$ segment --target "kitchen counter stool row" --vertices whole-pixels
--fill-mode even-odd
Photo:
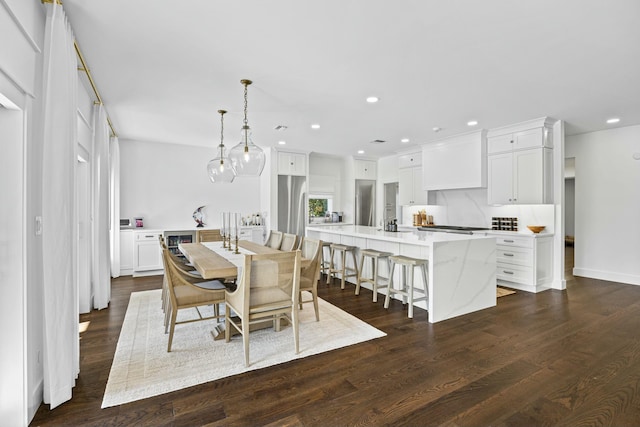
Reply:
[[[428,301],[428,260],[400,255],[396,255],[392,253],[373,249],[361,249],[359,267],[356,258],[356,246],[327,242],[323,242],[321,265],[322,274],[326,274],[326,283],[328,284],[339,275],[341,284],[341,289],[345,289],[345,280],[349,277],[357,277],[355,295],[359,295],[362,283],[371,283],[373,293],[373,302],[377,302],[378,290],[387,289],[384,305],[385,309],[389,307],[390,299],[394,294],[402,295],[403,304],[408,304],[408,317],[413,319],[413,302]],[[414,268],[419,268],[422,276],[423,288],[414,287]],[[394,287],[393,281],[395,266],[400,265],[400,283],[398,288]],[[388,277],[379,274],[379,262],[386,262]],[[371,276],[364,275],[366,261],[370,261]],[[347,266],[347,254],[351,255],[353,267]],[[329,259],[325,259],[325,248],[329,248]],[[340,258],[340,263],[335,262],[336,255]],[[416,298],[414,292],[422,295]]]

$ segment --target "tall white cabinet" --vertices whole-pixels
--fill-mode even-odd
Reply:
[[[398,204],[403,206],[410,205],[422,205],[427,204],[427,192],[423,190],[422,179],[423,181],[422,160],[422,154],[419,152],[400,155],[398,159]]]
[[[488,161],[487,165],[488,175],[488,201],[489,205],[520,204],[542,204],[553,203],[553,160],[552,121],[548,117],[488,131]]]

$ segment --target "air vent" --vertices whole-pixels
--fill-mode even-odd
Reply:
[[[274,129],[279,131],[283,131],[287,129],[288,127],[284,125],[277,125]]]
[[[376,139],[371,141],[370,142],[370,143],[375,144],[381,144],[387,142],[384,140]]]

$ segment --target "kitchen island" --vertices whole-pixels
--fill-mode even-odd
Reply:
[[[496,237],[431,232],[415,230],[395,232],[387,232],[377,227],[359,226],[325,227],[315,227],[309,226],[306,230],[307,236],[325,241],[355,246],[361,249],[374,249],[391,253],[429,260],[428,291],[430,300],[415,303],[415,306],[427,309],[429,322],[434,323],[494,306],[496,305]],[[416,270],[415,279],[415,287],[424,287],[420,275]],[[399,268],[394,273],[394,286],[398,288]],[[387,274],[384,266],[379,266],[380,274]]]

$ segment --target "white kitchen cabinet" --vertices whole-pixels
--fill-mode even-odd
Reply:
[[[398,168],[404,168],[422,166],[422,152],[413,152],[415,153],[402,154],[398,156]]]
[[[355,179],[376,180],[377,176],[377,172],[376,161],[367,160],[359,159],[354,159],[354,169]]]
[[[553,182],[552,177],[553,165],[552,150],[545,148],[537,148],[535,149],[521,150],[488,156],[488,204],[492,205],[499,204],[544,204],[553,202]]]
[[[134,254],[133,258],[134,262],[133,271],[134,277],[138,273],[147,274],[151,272],[161,273],[163,269],[162,255],[159,242],[159,236],[163,233],[159,231],[136,231],[134,234]]]
[[[421,165],[416,167],[412,167],[400,169],[398,171],[398,205],[423,205],[427,204],[427,192],[422,189],[422,169]]]
[[[493,136],[488,139],[488,153],[493,154],[507,152],[515,150],[534,148],[552,148],[551,130],[543,127],[533,128],[517,132]]]
[[[502,286],[508,287],[531,292],[539,292],[549,288],[553,280],[553,236],[529,235],[517,235],[493,234],[488,231],[487,235],[496,237],[496,243],[497,283]]]
[[[240,228],[240,232],[239,239],[242,240],[246,240],[251,241],[255,243],[262,244],[264,243],[264,227],[260,226],[244,226]]]
[[[422,152],[423,190],[438,190],[476,188],[487,188],[487,153],[486,130],[481,130],[447,138],[439,141],[423,145]]]
[[[133,271],[134,259],[134,234],[133,230],[120,230],[120,275],[132,275]]]
[[[278,152],[278,175],[286,175],[305,176],[307,168],[306,167],[306,154],[301,153],[285,152]]]

